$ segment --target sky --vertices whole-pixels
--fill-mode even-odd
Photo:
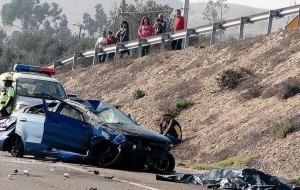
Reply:
[[[229,3],[238,4],[242,5],[255,7],[259,8],[270,9],[276,9],[290,6],[295,4],[295,1],[298,5],[300,2],[300,0],[228,0],[225,2]],[[190,3],[203,2],[203,1],[205,2],[208,0],[190,0]],[[184,2],[186,0],[180,0]]]

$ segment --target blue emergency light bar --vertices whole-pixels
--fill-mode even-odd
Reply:
[[[19,64],[15,64],[14,69],[15,71],[20,72],[33,72],[44,73],[50,75],[54,75],[55,73],[55,69],[53,68],[45,67],[35,66]]]

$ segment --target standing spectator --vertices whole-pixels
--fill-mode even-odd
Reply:
[[[149,18],[146,16],[145,15],[142,19],[141,25],[140,25],[138,30],[138,34],[141,38],[145,38],[149,37],[153,35],[153,27],[150,23]],[[142,51],[142,56],[146,56],[145,55],[149,54],[150,45],[146,45],[148,46],[143,46]]]
[[[184,28],[184,18],[185,17],[181,16],[181,10],[177,9],[176,12],[176,17],[174,23],[174,32],[181,30],[185,29]],[[181,50],[182,48],[182,39],[177,39],[179,40],[173,40],[171,43],[171,49],[174,50]]]
[[[96,45],[95,43],[95,48],[98,49],[100,49],[102,52],[102,47],[106,45],[106,31],[102,31],[102,33],[101,34],[97,40]],[[101,63],[105,62],[107,54],[103,54],[99,55],[99,62]]]
[[[154,34],[154,35],[158,35],[163,33],[163,27],[161,23],[161,21],[158,17],[156,20],[156,21],[153,26]]]
[[[129,41],[129,26],[127,21],[122,21],[122,23],[120,25],[120,29],[116,34],[116,35],[118,42],[122,43],[125,42]],[[128,50],[125,50],[121,51],[121,56],[122,58],[125,54],[129,54],[127,55],[130,56],[130,51]]]
[[[159,14],[158,17],[159,18],[163,29],[162,33],[166,33],[167,24],[163,17],[163,14]]]
[[[117,42],[117,38],[112,35],[114,34],[110,31],[108,31],[108,34],[106,40],[106,45],[116,44]],[[113,60],[115,55],[115,53],[110,53],[109,55],[108,53],[108,58],[109,60]]]

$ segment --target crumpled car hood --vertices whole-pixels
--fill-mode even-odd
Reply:
[[[171,143],[171,141],[166,137],[160,134],[145,127],[141,126],[137,126],[121,124],[106,124],[108,128],[110,128],[115,131],[123,134],[126,136],[132,136],[144,138],[149,140],[158,142]]]

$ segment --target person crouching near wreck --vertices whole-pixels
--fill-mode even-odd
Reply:
[[[182,138],[182,132],[181,127],[178,121],[174,119],[170,113],[165,113],[161,119],[160,124],[160,134],[162,134],[167,137],[171,140],[172,144],[176,144],[181,142]]]

